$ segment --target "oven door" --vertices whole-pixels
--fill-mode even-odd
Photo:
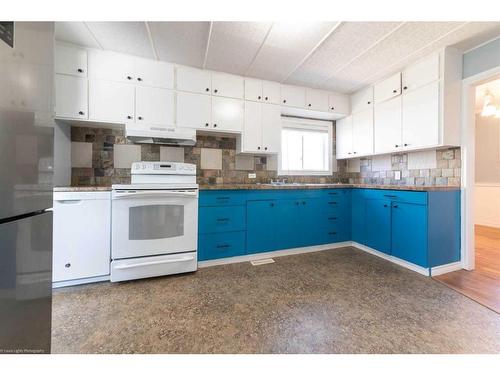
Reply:
[[[198,211],[198,189],[179,189],[177,190],[114,190],[112,197],[112,259],[118,259],[197,251]]]

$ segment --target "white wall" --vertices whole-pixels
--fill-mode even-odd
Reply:
[[[54,186],[71,186],[71,135],[70,126],[55,120],[54,133]]]
[[[464,54],[463,59],[463,79],[487,70],[494,68],[500,65],[500,38],[496,39]]]
[[[500,227],[500,119],[490,118],[485,118],[478,115],[476,118],[476,156],[475,195],[474,199],[475,211],[475,223],[477,224],[496,227]]]

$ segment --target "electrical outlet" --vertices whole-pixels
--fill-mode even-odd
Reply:
[[[395,180],[401,180],[401,171],[395,171]]]
[[[249,179],[255,179],[256,177],[256,173],[249,173],[248,176]]]

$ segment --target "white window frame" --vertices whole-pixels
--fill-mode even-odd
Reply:
[[[282,169],[282,144],[280,141],[280,150],[278,154],[278,176],[328,176],[333,175],[333,123],[329,121],[309,119],[286,117],[282,117],[282,121],[281,132],[284,129],[294,129],[310,131],[326,131],[328,134],[328,146],[329,150],[328,155],[328,170],[326,171],[309,170],[291,171]]]

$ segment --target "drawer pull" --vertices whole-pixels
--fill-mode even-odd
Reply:
[[[227,244],[222,244],[220,245],[215,246],[220,249],[224,248],[228,248],[231,246]]]
[[[217,218],[217,221],[220,222],[225,222],[229,221],[229,218]]]
[[[335,235],[338,233],[336,232],[330,232],[327,234],[331,235]]]
[[[228,200],[231,198],[229,197],[218,197],[215,199],[220,200]]]
[[[398,198],[398,196],[394,195],[384,195],[384,197],[391,198]]]
[[[335,201],[331,201],[329,202],[328,203],[328,204],[332,205],[336,205],[339,203]]]
[[[336,220],[339,218],[335,217],[329,217],[328,220],[333,220],[331,221]]]
[[[338,192],[330,192],[327,194],[332,195],[338,195]]]

